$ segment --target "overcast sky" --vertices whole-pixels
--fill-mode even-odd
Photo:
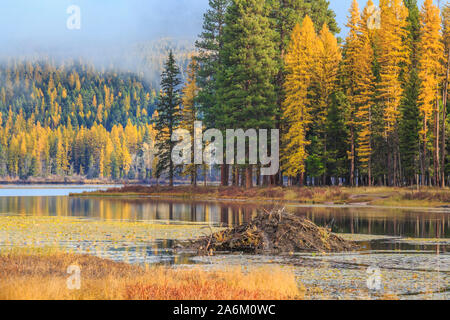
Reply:
[[[208,0],[1,0],[0,15],[0,52],[13,54],[17,52],[38,51],[49,51],[54,52],[70,50],[74,51],[100,47],[107,48],[112,45],[124,45],[128,43],[143,42],[163,37],[193,39],[201,32],[202,16],[208,5]],[[338,22],[342,30],[341,36],[345,36],[346,30],[344,26],[350,5],[352,0],[330,0],[331,7],[336,13]],[[67,30],[66,23],[69,16],[66,11],[70,5],[78,5],[81,10],[81,30]],[[366,0],[359,0],[361,8],[365,5]]]

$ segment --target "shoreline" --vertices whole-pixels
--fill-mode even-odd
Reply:
[[[446,212],[450,213],[450,207],[444,206],[436,206],[432,207],[426,206],[421,207],[419,206],[395,206],[381,205],[359,204],[344,204],[322,203],[308,203],[289,200],[278,200],[260,199],[256,200],[248,199],[240,199],[206,198],[188,198],[176,195],[156,195],[134,194],[121,194],[101,195],[95,194],[91,195],[86,193],[75,194],[71,193],[68,197],[95,198],[144,199],[184,202],[188,201],[193,202],[217,203],[232,204],[257,205],[273,205],[282,204],[288,207],[305,208],[336,208],[345,209],[358,208],[381,209],[417,210],[421,211]]]
[[[171,188],[155,186],[150,187],[138,186],[125,186],[121,188],[112,188],[105,191],[97,191],[69,194],[70,197],[129,198],[144,198],[166,200],[202,201],[207,202],[259,204],[280,204],[299,207],[312,207],[361,208],[382,208],[427,210],[438,210],[450,213],[450,190],[446,189],[441,190],[429,188],[418,191],[406,188],[390,188],[378,187],[354,189],[344,187],[284,188],[254,188],[246,190],[234,187],[188,187],[180,186]]]
[[[28,181],[30,180],[22,181],[23,180],[17,181],[8,181],[0,180],[0,188],[3,186],[18,186],[41,185],[94,185],[92,186],[99,185],[108,185],[113,186],[126,184],[123,182],[106,181],[94,180],[73,180],[69,181],[59,180],[48,180]],[[129,184],[131,183],[126,183]]]

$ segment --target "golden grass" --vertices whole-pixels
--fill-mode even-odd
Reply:
[[[421,187],[418,191],[416,187],[366,187],[352,188],[344,187],[341,191],[355,195],[379,196],[384,197],[390,197],[399,196],[406,200],[412,199],[421,200],[425,199],[428,200],[432,199],[440,201],[450,201],[450,188]]]
[[[450,205],[450,190],[447,188],[443,189],[427,187],[419,190],[412,188],[394,188],[386,190],[388,188],[383,188],[377,191],[376,189],[372,188],[368,190],[367,194],[375,195],[371,204],[375,205],[388,206],[422,207],[437,207],[445,205]]]
[[[147,196],[149,195],[163,197],[175,197],[184,199],[207,200],[213,199],[228,200],[249,200],[253,201],[268,200],[293,201],[305,203],[320,203],[325,201],[334,200],[344,201],[349,195],[341,191],[341,188],[335,187],[322,187],[312,188],[306,187],[302,188],[296,187],[257,187],[248,189],[237,187],[200,187],[181,186],[173,187],[153,186],[149,187],[133,185],[135,186],[125,186],[121,188],[114,188],[104,191],[87,192],[80,194],[71,194],[71,196],[93,196],[112,197],[125,196],[129,197],[136,196]]]
[[[293,273],[287,269],[275,268],[255,268],[246,272],[239,268],[233,268],[224,270],[206,271],[195,268],[190,270],[180,270],[164,267],[150,267],[144,268],[123,263],[115,262],[86,255],[76,255],[64,253],[53,250],[41,250],[32,252],[21,250],[14,250],[0,254],[0,273],[2,277],[0,284],[0,300],[185,300],[229,300],[302,299],[304,295],[304,290],[298,287]],[[81,290],[68,290],[66,282],[68,277],[67,270],[68,265],[78,265],[81,269]]]
[[[381,296],[381,300],[388,301],[395,301],[400,300],[398,296],[394,294],[386,293]]]
[[[363,187],[357,188],[341,187],[257,187],[248,189],[237,187],[201,187],[179,186],[175,187],[153,186],[149,187],[134,185],[121,188],[115,188],[104,191],[87,192],[82,194],[72,194],[72,196],[100,196],[104,197],[135,196],[154,196],[198,200],[218,200],[226,202],[226,200],[245,200],[250,202],[271,201],[288,201],[309,204],[331,203],[342,204],[363,203],[386,206],[429,207],[450,204],[450,189],[423,187],[419,192],[415,188],[385,187]]]

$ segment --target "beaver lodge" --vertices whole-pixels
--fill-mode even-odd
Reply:
[[[260,212],[254,219],[247,223],[233,228],[227,229],[193,241],[191,245],[202,254],[212,254],[215,252],[240,252],[257,254],[270,253],[317,252],[325,253],[350,251],[358,248],[354,242],[347,241],[332,233],[327,229],[319,227],[308,219],[287,213],[284,209],[269,212]]]

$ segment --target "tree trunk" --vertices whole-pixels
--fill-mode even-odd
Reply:
[[[169,183],[170,187],[173,187],[174,183],[173,180],[174,172],[173,165],[172,161],[170,161],[169,174]]]
[[[267,186],[269,183],[269,177],[265,175],[265,176],[262,177],[262,182],[263,186]]]
[[[427,128],[427,123],[426,119],[424,119],[423,128],[423,135],[422,140],[423,145],[421,161],[421,168],[422,178],[421,183],[424,187],[426,184],[426,167],[427,147],[427,138],[426,134]]]
[[[327,185],[327,151],[327,135],[325,132],[324,139],[324,169],[323,180],[322,182],[324,186]]]
[[[192,182],[195,188],[197,185],[197,165],[194,164],[194,168],[193,171],[194,169],[192,176],[192,180],[193,180]]]
[[[259,165],[256,170],[256,186],[261,186],[261,169]]]
[[[393,186],[398,186],[397,176],[398,174],[398,170],[397,163],[398,165],[397,158],[397,153],[396,148],[393,145],[393,148],[395,148],[393,151]]]
[[[387,136],[387,179],[385,182],[386,186],[392,186],[392,162],[391,155],[392,157],[390,145],[390,140]]]
[[[228,186],[228,178],[229,174],[228,169],[228,165],[226,164],[222,164],[221,166],[220,164],[221,170],[221,185],[224,186]]]
[[[351,128],[351,158],[350,177],[350,186],[353,187],[354,185],[354,180],[355,162],[355,147],[354,134],[354,130],[355,129]]]
[[[245,170],[245,185],[247,189],[249,189],[253,187],[253,168],[250,164]]]
[[[233,177],[234,175],[233,183],[234,181],[234,186],[239,186],[239,169],[236,164],[233,168],[234,172],[234,173]]]
[[[444,85],[443,100],[443,114],[442,118],[443,118],[442,124],[441,151],[441,185],[444,189],[446,185],[445,172],[446,148],[446,120],[447,112],[448,90],[448,84],[450,72],[450,47],[448,50],[447,64],[446,77]]]
[[[369,107],[369,123],[370,137],[369,142],[370,152],[368,160],[368,186],[371,187],[373,183],[372,182],[372,129],[373,131],[372,124],[372,109],[373,108]]]
[[[435,136],[434,145],[433,159],[434,175],[434,186],[438,186],[439,185],[440,173],[440,168],[439,170],[440,164],[440,155],[439,157],[440,152],[439,150],[440,146],[439,142],[440,128],[439,124],[440,120],[439,105],[439,101],[437,97],[436,96],[436,100],[434,116],[434,138]]]

